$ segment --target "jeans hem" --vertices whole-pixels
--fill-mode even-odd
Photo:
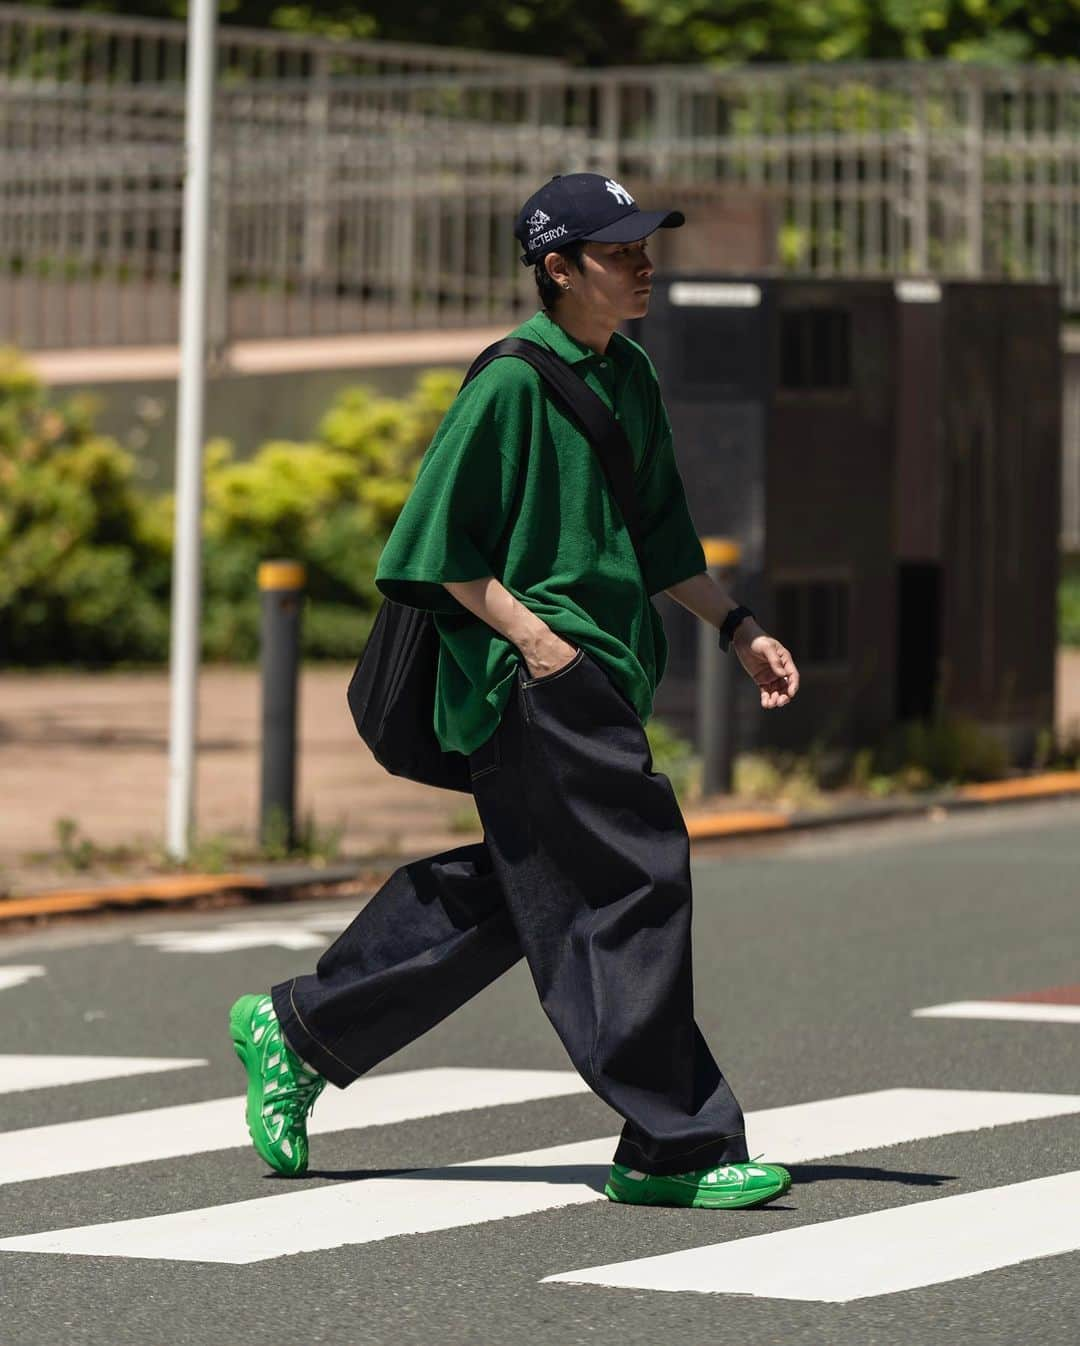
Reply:
[[[319,1043],[304,1026],[294,1008],[291,995],[293,980],[273,986],[271,992],[274,1008],[285,1040],[294,1053],[338,1088],[345,1088],[357,1078],[360,1072],[353,1071]]]
[[[616,1151],[613,1162],[653,1176],[668,1176],[733,1163],[747,1163],[749,1157],[745,1134],[739,1134],[717,1138],[715,1143],[698,1147],[671,1157],[648,1158],[636,1144],[621,1139]]]

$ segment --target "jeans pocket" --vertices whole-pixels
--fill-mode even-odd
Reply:
[[[582,662],[585,656],[584,648],[579,647],[577,652],[567,664],[551,673],[538,678],[520,677],[520,683],[523,688],[531,688],[549,683],[568,673]],[[519,673],[527,667],[523,661],[519,666]]]

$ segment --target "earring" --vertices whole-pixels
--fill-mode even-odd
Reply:
[[[570,287],[569,282],[563,282],[562,287],[565,291],[569,291]]]

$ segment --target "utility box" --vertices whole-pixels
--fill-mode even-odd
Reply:
[[[698,274],[655,283],[650,314],[630,327],[658,368],[693,517],[701,536],[730,536],[742,544],[743,564],[735,595],[757,611],[764,627],[791,648],[803,679],[798,699],[781,711],[764,712],[747,677],[739,685],[736,747],[854,746],[876,742],[894,723],[928,716],[937,708],[971,717],[1001,736],[1016,762],[1030,758],[1038,731],[1053,724],[1060,499],[1061,381],[1059,294],[1054,285],[968,282],[815,280]],[[671,648],[667,674],[657,694],[656,713],[693,738],[697,619],[672,600],[659,597]]]

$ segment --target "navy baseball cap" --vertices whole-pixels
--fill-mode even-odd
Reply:
[[[524,250],[521,260],[524,265],[533,265],[547,254],[577,240],[614,243],[633,242],[645,238],[659,228],[679,227],[686,222],[683,213],[677,210],[641,211],[628,191],[613,179],[596,173],[578,173],[555,176],[529,198],[518,213],[514,233]]]

